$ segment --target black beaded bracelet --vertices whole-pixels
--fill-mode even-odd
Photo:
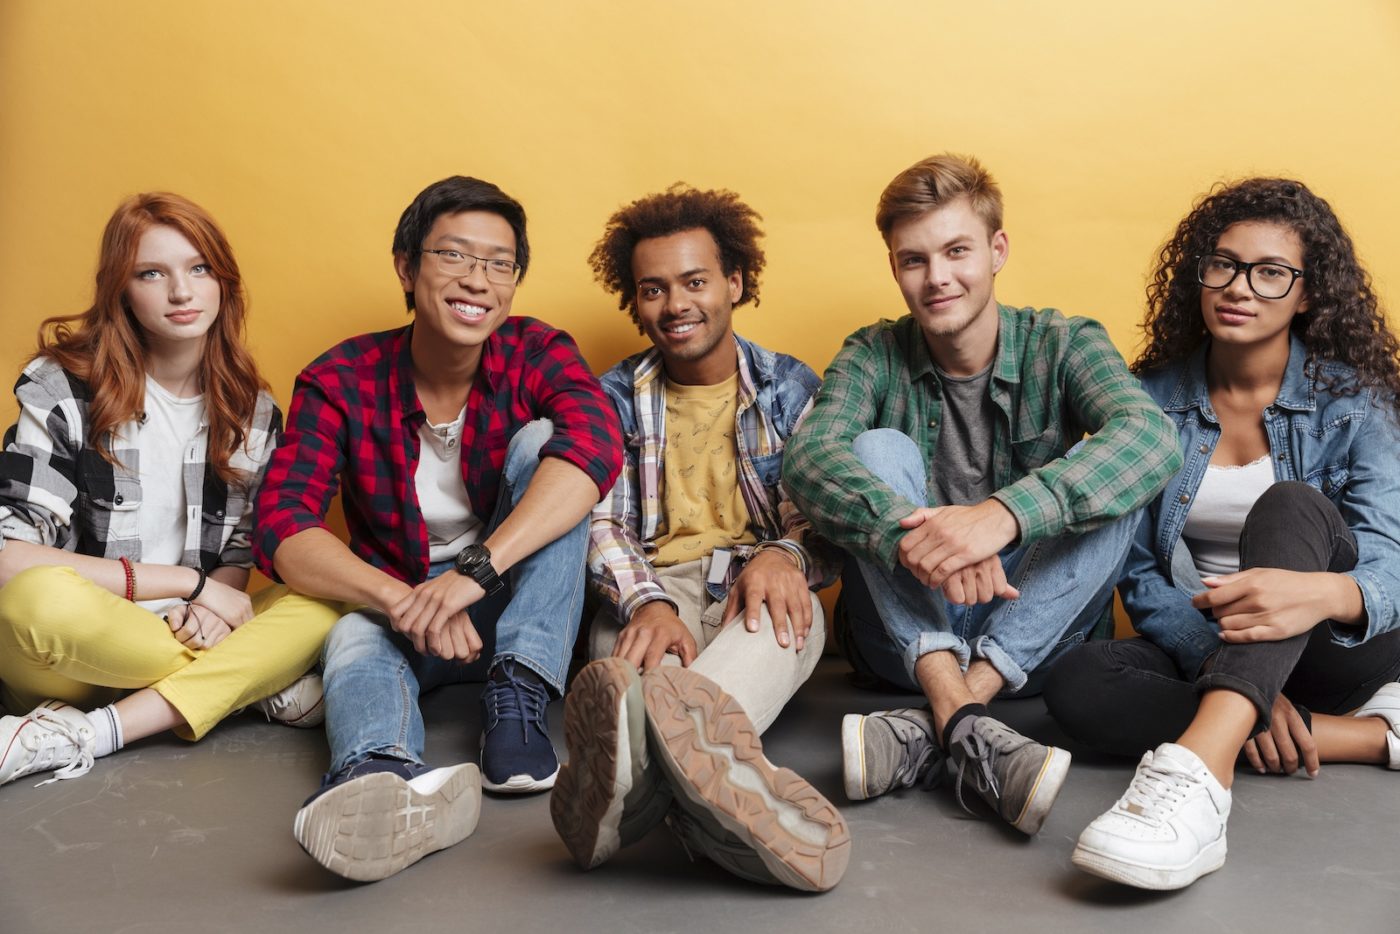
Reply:
[[[186,604],[192,604],[198,597],[204,588],[207,578],[207,573],[202,567],[197,569],[199,574],[199,579],[197,584],[191,593],[185,600]]]

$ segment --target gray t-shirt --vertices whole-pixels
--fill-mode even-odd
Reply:
[[[942,423],[939,427],[932,469],[935,495],[941,505],[973,505],[986,499],[995,491],[993,471],[993,432],[997,411],[989,391],[991,370],[991,365],[971,377],[953,377],[937,369],[942,391]]]

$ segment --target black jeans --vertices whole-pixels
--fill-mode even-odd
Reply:
[[[1309,632],[1281,641],[1221,645],[1211,659],[1209,672],[1191,680],[1162,649],[1144,638],[1085,644],[1066,654],[1051,671],[1044,692],[1049,711],[1069,736],[1102,752],[1132,756],[1180,737],[1195,716],[1199,692],[1222,688],[1236,691],[1251,701],[1260,715],[1254,733],[1268,728],[1274,699],[1283,692],[1311,727],[1310,712],[1341,713],[1361,706],[1382,684],[1400,679],[1400,631],[1390,632],[1348,649],[1333,642],[1326,621]],[[1240,541],[1241,568],[1265,567],[1307,572],[1351,570],[1357,559],[1356,543],[1335,506],[1323,494],[1300,482],[1275,483],[1257,500],[1244,525]]]

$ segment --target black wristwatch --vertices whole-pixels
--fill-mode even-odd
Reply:
[[[484,544],[473,544],[465,547],[456,557],[454,563],[455,570],[462,575],[471,577],[482,587],[488,597],[504,589],[504,585],[491,563],[491,555],[489,550]]]

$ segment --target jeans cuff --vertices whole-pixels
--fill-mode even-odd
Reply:
[[[1223,689],[1232,691],[1241,695],[1255,706],[1258,716],[1258,723],[1251,736],[1270,728],[1273,699],[1266,700],[1258,686],[1244,679],[1228,673],[1210,672],[1197,679],[1195,687],[1198,693],[1202,694],[1208,690]]]
[[[1005,690],[1014,693],[1020,691],[1026,684],[1028,676],[995,641],[992,637],[983,635],[977,638],[973,644],[973,653],[976,657],[986,660],[1001,676],[1005,682]]]
[[[960,668],[966,669],[970,661],[970,650],[968,644],[960,638],[950,633],[940,632],[926,632],[920,634],[905,652],[905,665],[912,683],[918,686],[919,682],[915,670],[918,659],[924,655],[940,651],[951,651],[955,653],[959,661]]]
[[[418,766],[423,766],[427,764],[404,747],[397,745],[384,745],[363,750],[348,756],[344,762],[338,764],[333,762],[326,776],[326,780],[333,780],[336,776],[376,755],[400,759]]]

